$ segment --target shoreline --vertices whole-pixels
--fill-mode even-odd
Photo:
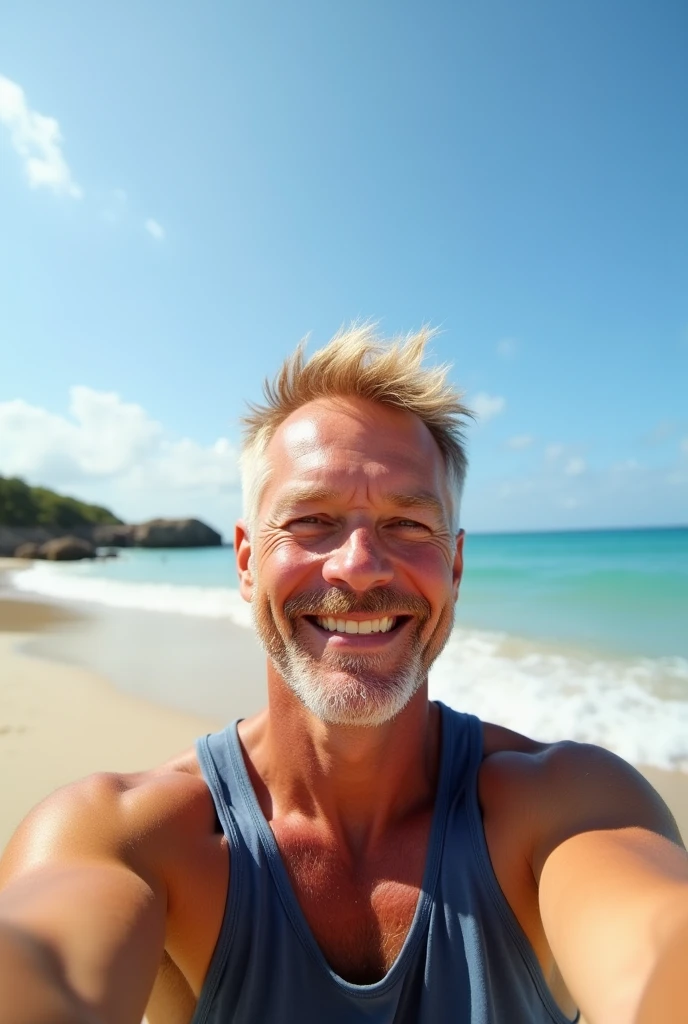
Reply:
[[[191,619],[182,615],[83,606],[54,599],[48,600],[13,589],[5,570],[17,571],[24,566],[0,559],[0,775],[6,782],[0,809],[0,852],[29,810],[55,789],[97,771],[134,772],[149,769],[192,747],[198,737],[223,727],[233,719],[251,715],[265,703],[264,658],[249,631],[215,620]]]
[[[225,619],[207,619],[172,613],[81,606],[14,590],[2,570],[22,568],[0,559],[0,769],[13,782],[0,810],[0,849],[28,809],[56,787],[97,770],[136,771],[160,763],[189,746],[201,734],[223,726],[234,718],[247,717],[266,705],[265,658],[252,632]],[[671,808],[684,838],[688,840],[688,773],[635,764]]]
[[[197,737],[219,727],[217,720],[174,710],[118,691],[105,679],[85,669],[28,655],[18,647],[33,634],[20,631],[0,631],[0,775],[5,781],[0,809],[0,851],[29,810],[56,789],[96,771],[137,772],[164,761],[190,747]]]

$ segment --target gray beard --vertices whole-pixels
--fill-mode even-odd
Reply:
[[[298,648],[292,641],[286,645],[284,655],[276,666],[285,681],[306,708],[320,720],[328,724],[344,726],[378,726],[396,717],[408,703],[426,679],[420,656],[420,645],[416,644],[412,657],[403,659],[403,666],[394,672],[375,673],[381,659],[372,656],[364,657],[334,655],[319,662]]]
[[[278,630],[270,605],[256,594],[251,608],[257,635],[270,660],[285,682],[307,710],[324,723],[343,726],[372,727],[381,725],[397,716],[426,681],[429,667],[441,650],[450,632],[453,618],[450,614],[445,636],[438,636],[439,625],[425,649],[420,640],[420,632],[430,613],[429,605],[423,599],[380,588],[357,599],[345,592],[332,590],[324,594],[305,594],[285,603],[285,616],[291,623],[298,622],[297,614],[345,615],[353,611],[383,615],[387,610],[408,611],[417,617],[416,627],[399,655],[397,667],[384,669],[385,659],[380,655],[361,655],[326,653],[318,661],[305,650],[294,628],[287,639]]]

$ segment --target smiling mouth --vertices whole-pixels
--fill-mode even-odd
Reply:
[[[409,618],[406,616],[384,616],[362,620],[355,620],[342,617],[334,617],[308,616],[309,620],[320,628],[328,632],[344,634],[368,635],[374,633],[386,633],[395,629]]]

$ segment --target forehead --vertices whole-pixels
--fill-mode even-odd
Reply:
[[[447,500],[449,493],[445,463],[438,446],[427,426],[413,413],[364,400],[363,399],[320,399],[307,404],[294,412],[282,423],[271,440],[266,453],[270,464],[270,478],[264,494],[265,499],[294,485],[321,484],[325,481],[335,487],[357,486],[362,483],[382,482],[386,489],[401,487],[435,492],[442,500]]]

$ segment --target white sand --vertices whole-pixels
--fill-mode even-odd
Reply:
[[[181,679],[187,678],[195,643],[205,641],[217,651],[218,630],[222,630],[220,651],[228,666],[214,665],[214,672],[225,671],[221,708],[227,719],[249,714],[264,701],[265,683],[253,636],[235,626],[184,622],[178,616],[97,616],[88,627],[68,608],[25,601],[0,601],[0,776],[4,781],[0,813],[0,851],[28,810],[55,788],[98,770],[135,771],[161,763],[174,754],[189,747],[197,736],[225,725],[219,715],[203,717],[122,692],[103,677],[106,664],[112,665],[111,677],[123,684],[137,658],[144,660],[132,685],[140,692],[150,670],[145,661],[170,638],[172,651],[161,674],[161,689],[144,685],[143,691],[159,700],[180,685],[180,678],[172,679],[172,666],[182,664]],[[640,768],[671,807],[684,836],[688,838],[688,775]],[[85,664],[97,664],[103,675],[72,661],[82,641],[89,649]],[[130,661],[116,654],[121,637],[128,636]],[[201,672],[212,667],[212,661],[199,658],[196,666]],[[176,690],[176,703],[185,703]],[[188,680],[194,688],[201,679]],[[49,660],[50,651],[60,660]]]
[[[28,635],[17,633],[0,633],[0,776],[4,781],[0,813],[0,849],[4,847],[11,834],[30,808],[57,787],[97,770],[134,771],[152,766],[189,747],[197,736],[217,728],[218,722],[164,708],[119,692],[99,677],[83,669],[49,662],[17,653],[14,647]]]

